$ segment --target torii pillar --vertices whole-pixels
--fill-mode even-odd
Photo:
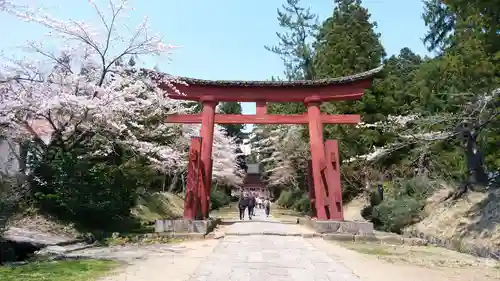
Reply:
[[[314,98],[306,98],[305,103],[307,110],[309,125],[310,148],[312,164],[313,179],[316,203],[316,208],[317,216],[321,218],[326,218],[327,216],[325,205],[328,205],[323,201],[328,197],[322,180],[321,173],[322,166],[325,161],[325,153],[323,141],[323,125],[321,121],[321,114],[320,109],[321,101]]]
[[[305,99],[304,102],[307,108],[309,134],[310,140],[310,146],[314,193],[314,203],[317,217],[323,219],[342,221],[344,220],[342,206],[342,201],[340,185],[340,173],[338,163],[338,147],[337,142],[333,140],[329,140],[328,149],[325,148],[325,144],[323,138],[323,123],[321,119],[321,113],[320,109],[321,103],[321,98],[312,96]]]
[[[201,124],[200,136],[202,140],[201,151],[201,159],[204,171],[205,178],[200,179],[200,184],[198,189],[201,200],[201,211],[202,219],[207,219],[210,209],[209,203],[210,199],[212,176],[212,157],[213,137],[214,129],[215,109],[217,102],[212,96],[204,96],[201,100],[203,107],[201,116],[202,120]]]

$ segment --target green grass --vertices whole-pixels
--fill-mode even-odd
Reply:
[[[230,203],[229,205],[221,208],[217,210],[213,210],[210,214],[211,217],[223,219],[239,219],[239,212],[237,208],[237,203]]]
[[[372,244],[345,242],[347,243],[341,243],[342,246],[351,250],[364,254],[380,256],[387,256],[398,255],[398,253],[396,253],[387,249],[385,249],[383,245],[378,245]]]
[[[277,206],[273,208],[271,208],[271,215],[276,219],[280,221],[289,221],[294,222],[298,218],[302,218],[306,216],[298,212],[288,209],[283,208],[281,207]]]
[[[139,235],[127,234],[129,235],[121,235],[118,237],[110,237],[103,240],[103,244],[107,246],[121,246],[129,244],[140,244],[144,245],[157,244],[172,244],[184,242],[188,239],[181,237],[161,237],[163,236],[155,237],[142,237]]]
[[[133,212],[138,219],[145,222],[152,222],[159,219],[164,219],[168,218],[173,219],[181,218],[183,215],[184,199],[180,196],[172,193],[166,192],[160,192],[156,193],[148,193],[141,196],[138,200],[137,205],[133,210]]]
[[[115,268],[119,265],[117,262],[100,260],[73,260],[69,261],[36,262],[18,266],[0,266],[0,280],[5,281],[64,281],[91,281],[103,276],[107,272]]]

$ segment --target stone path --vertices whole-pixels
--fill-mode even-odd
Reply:
[[[200,241],[194,241],[182,243],[184,245],[166,245],[162,247],[153,244],[148,253],[143,249],[137,248],[135,252],[130,247],[128,256],[121,250],[110,255],[110,258],[117,257],[123,261],[128,261],[129,265],[122,267],[99,281],[187,281],[201,264],[207,260],[216,245],[218,245],[218,240],[204,240]],[[153,246],[156,246],[156,250],[152,250]]]
[[[285,224],[278,223],[271,218],[266,218],[261,210],[257,210],[256,221],[248,222],[239,222],[231,225],[226,232],[226,236],[216,247],[206,260],[196,270],[188,281],[238,281],[255,280],[278,281],[284,280],[289,281],[302,281],[306,280],[317,281],[352,281],[361,280],[339,261],[331,258],[311,244],[305,239],[299,236],[282,236],[287,233],[306,233],[310,232],[297,225]],[[264,232],[268,235],[260,235]]]
[[[237,222],[232,225],[225,232],[226,235],[269,235],[292,236],[299,236],[309,234],[313,234],[314,232],[302,226],[293,224],[287,224],[281,223],[271,217],[266,217],[262,209],[256,209],[256,217],[255,215],[251,221],[247,219],[241,222]]]
[[[251,221],[237,222],[223,229],[227,234],[221,239],[212,239],[187,242],[177,245],[164,245],[130,246],[84,250],[88,255],[118,259],[129,262],[128,266],[122,267],[100,281],[220,281],[247,281],[251,280],[276,281],[333,281],[421,281],[485,281],[500,280],[500,271],[483,267],[475,268],[454,268],[438,267],[432,268],[406,263],[387,262],[373,255],[367,255],[346,249],[340,245],[318,238],[305,238],[310,231],[298,225],[277,223],[274,219],[265,217],[262,210],[257,210],[257,216]],[[428,259],[427,255],[422,257]]]

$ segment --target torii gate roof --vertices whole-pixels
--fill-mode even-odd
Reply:
[[[324,101],[337,100],[346,100],[359,99],[362,95],[364,90],[370,87],[375,75],[383,69],[383,65],[374,69],[364,72],[348,76],[334,78],[315,80],[279,81],[247,81],[225,80],[208,80],[184,77],[177,77],[178,79],[187,83],[187,85],[177,84],[176,88],[183,94],[171,93],[169,86],[160,84],[160,87],[165,88],[169,93],[169,97],[175,99],[198,101],[202,100],[227,101],[250,102],[260,101],[269,102],[304,102],[306,98],[312,97],[316,100]],[[170,74],[148,71],[159,79],[163,76],[167,76]]]

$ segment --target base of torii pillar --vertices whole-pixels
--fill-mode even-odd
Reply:
[[[307,225],[311,228],[317,233],[322,234],[349,234],[354,235],[369,236],[374,235],[374,228],[373,223],[364,221],[342,221],[326,220],[322,220],[308,219]]]

